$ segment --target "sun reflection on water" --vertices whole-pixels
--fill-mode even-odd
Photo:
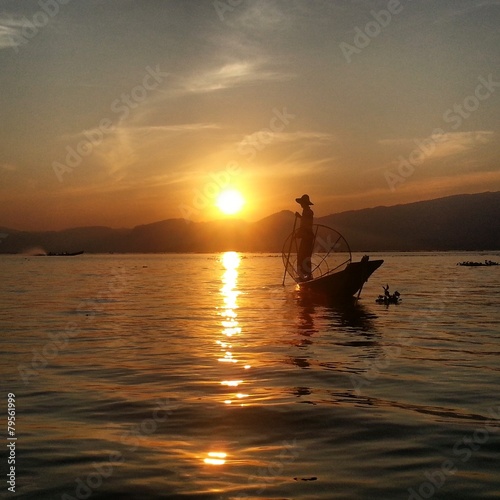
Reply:
[[[241,365],[237,365],[239,361],[235,355],[232,342],[242,333],[242,329],[239,324],[237,317],[237,312],[238,306],[237,301],[240,293],[237,288],[238,270],[240,263],[240,255],[236,252],[227,252],[222,255],[221,261],[225,269],[222,276],[222,284],[221,291],[223,304],[219,312],[222,327],[221,332],[224,338],[216,340],[221,349],[221,355],[218,359],[219,362],[246,370],[251,366],[247,364],[240,368]],[[239,386],[245,382],[233,373],[228,374],[227,378],[219,383],[224,387],[230,388]],[[226,394],[222,402],[225,404],[231,404],[236,401],[243,406],[242,400],[249,395],[238,392],[239,393]]]
[[[225,464],[227,455],[225,452],[209,452],[207,457],[204,459],[204,463],[211,465],[221,465]]]

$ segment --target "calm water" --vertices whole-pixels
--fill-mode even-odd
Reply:
[[[470,268],[455,266],[461,260],[499,260],[499,254],[372,254],[386,261],[365,286],[359,306],[342,309],[304,302],[290,283],[283,288],[280,255],[159,255],[48,257],[0,256],[0,298],[2,413],[6,415],[7,393],[16,394],[16,494],[8,492],[4,474],[3,488],[10,498],[57,499],[328,499],[500,499],[500,267]],[[386,282],[402,293],[403,304],[386,307],[374,302]],[[1,471],[5,474],[8,454],[3,447]],[[2,438],[6,443],[7,431],[3,424]]]

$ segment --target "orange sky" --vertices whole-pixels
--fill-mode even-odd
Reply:
[[[297,210],[294,198],[309,193],[317,216],[346,210],[410,202],[455,194],[500,190],[499,148],[500,92],[500,2],[496,0],[443,0],[439,2],[390,2],[377,0],[308,2],[248,1],[239,3],[185,0],[181,2],[130,1],[122,4],[92,0],[69,3],[44,12],[37,1],[0,2],[0,108],[2,112],[0,143],[0,228],[42,230],[87,225],[126,227],[179,216],[201,221],[223,216],[215,207],[217,195],[225,187],[239,188],[247,202],[240,216],[251,221],[284,209]]]

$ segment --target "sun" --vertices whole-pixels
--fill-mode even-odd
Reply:
[[[245,201],[241,193],[234,189],[230,189],[222,192],[219,196],[216,203],[217,207],[226,215],[230,215],[238,213],[242,208],[245,203]]]

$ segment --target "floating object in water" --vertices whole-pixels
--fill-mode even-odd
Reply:
[[[500,263],[489,260],[486,260],[483,262],[465,261],[457,263],[457,265],[461,266],[474,267],[492,266],[496,266],[500,265]]]
[[[384,286],[386,287],[382,286],[384,290],[384,295],[379,295],[377,299],[376,298],[376,303],[388,305],[391,304],[399,304],[402,300],[400,297],[400,293],[396,290],[393,295],[389,291],[389,285]]]

